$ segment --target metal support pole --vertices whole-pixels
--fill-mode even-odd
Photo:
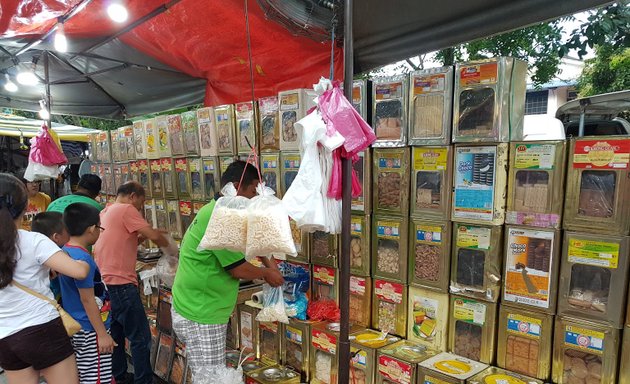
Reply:
[[[44,51],[44,67],[45,77],[46,101],[45,99],[46,104],[46,108],[49,112],[49,116],[46,123],[49,129],[52,129],[51,121],[52,119],[52,115],[51,96],[50,89],[49,66],[49,56],[48,51]]]
[[[352,165],[351,159],[342,158],[342,223],[340,269],[340,298],[339,302],[340,310],[340,329],[339,352],[338,383],[343,384],[349,383],[350,351],[349,333],[350,323],[349,314],[350,270],[351,219]],[[344,92],[348,100],[352,100],[353,80],[353,41],[352,24],[353,0],[345,0],[344,13]]]

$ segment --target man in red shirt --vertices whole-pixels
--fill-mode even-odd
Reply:
[[[118,187],[116,202],[101,211],[101,225],[104,229],[94,247],[95,259],[110,293],[112,312],[111,335],[118,345],[115,349],[112,360],[112,372],[118,384],[126,384],[131,382],[127,379],[127,362],[125,354],[125,337],[130,341],[134,371],[134,384],[147,384],[153,382],[153,375],[150,363],[151,336],[148,321],[141,301],[135,267],[137,258],[137,248],[141,238],[148,238],[160,247],[167,247],[169,243],[159,230],[153,229],[140,213],[144,206],[145,198],[144,188],[138,182],[132,181]]]

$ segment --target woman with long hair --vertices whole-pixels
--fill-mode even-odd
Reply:
[[[50,303],[23,290],[14,284],[14,281],[52,299],[54,298],[49,286],[49,269],[79,280],[85,278],[89,271],[88,263],[73,260],[44,235],[19,229],[28,203],[28,195],[24,185],[17,177],[0,172],[0,365],[4,368],[9,384],[38,384],[40,375],[44,376],[48,384],[79,384],[73,348],[57,310]]]

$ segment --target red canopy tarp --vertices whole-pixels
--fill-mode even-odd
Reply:
[[[183,0],[120,37],[123,42],[163,63],[192,76],[207,79],[205,105],[216,105],[251,100],[251,87],[247,45],[244,0]],[[320,43],[304,37],[295,36],[279,24],[266,18],[256,0],[249,0],[248,5],[256,97],[271,96],[282,90],[301,88],[310,88],[322,76],[328,77],[330,69],[330,43]],[[32,39],[40,37],[56,24],[57,19],[81,4],[81,0],[2,0],[0,7],[0,38],[20,38]],[[162,0],[130,0],[126,2],[130,16],[128,22],[121,25],[110,21],[106,13],[108,0],[94,0],[63,26],[72,52],[72,38],[108,37],[158,7],[169,2]],[[335,78],[343,77],[342,48],[335,47]]]

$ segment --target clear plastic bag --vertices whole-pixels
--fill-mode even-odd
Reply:
[[[193,382],[196,384],[215,384],[219,383],[224,384],[243,384],[243,371],[240,365],[236,368],[232,368],[220,366],[208,367],[202,367],[194,377]]]
[[[262,183],[257,186],[258,196],[252,198],[248,210],[246,257],[250,258],[258,256],[270,256],[273,254],[285,254],[293,256],[297,256],[297,253],[293,239],[288,214],[283,205],[281,200],[274,196],[274,191]]]
[[[272,287],[266,283],[263,287],[263,308],[256,317],[256,320],[260,322],[274,322],[276,321],[288,324],[289,321],[286,312],[286,306],[284,301],[283,288],[282,286],[276,287]]]
[[[232,183],[228,183],[221,191],[223,196],[216,201],[213,212],[203,237],[198,248],[201,250],[214,250],[225,249],[237,252],[245,252],[247,241],[247,232],[248,208],[251,201],[247,197],[237,196],[237,191]]]
[[[178,266],[178,250],[177,245],[170,235],[166,237],[169,242],[167,247],[161,247],[163,254],[158,261],[156,268],[157,275],[161,282],[163,284],[170,288],[172,287]]]

